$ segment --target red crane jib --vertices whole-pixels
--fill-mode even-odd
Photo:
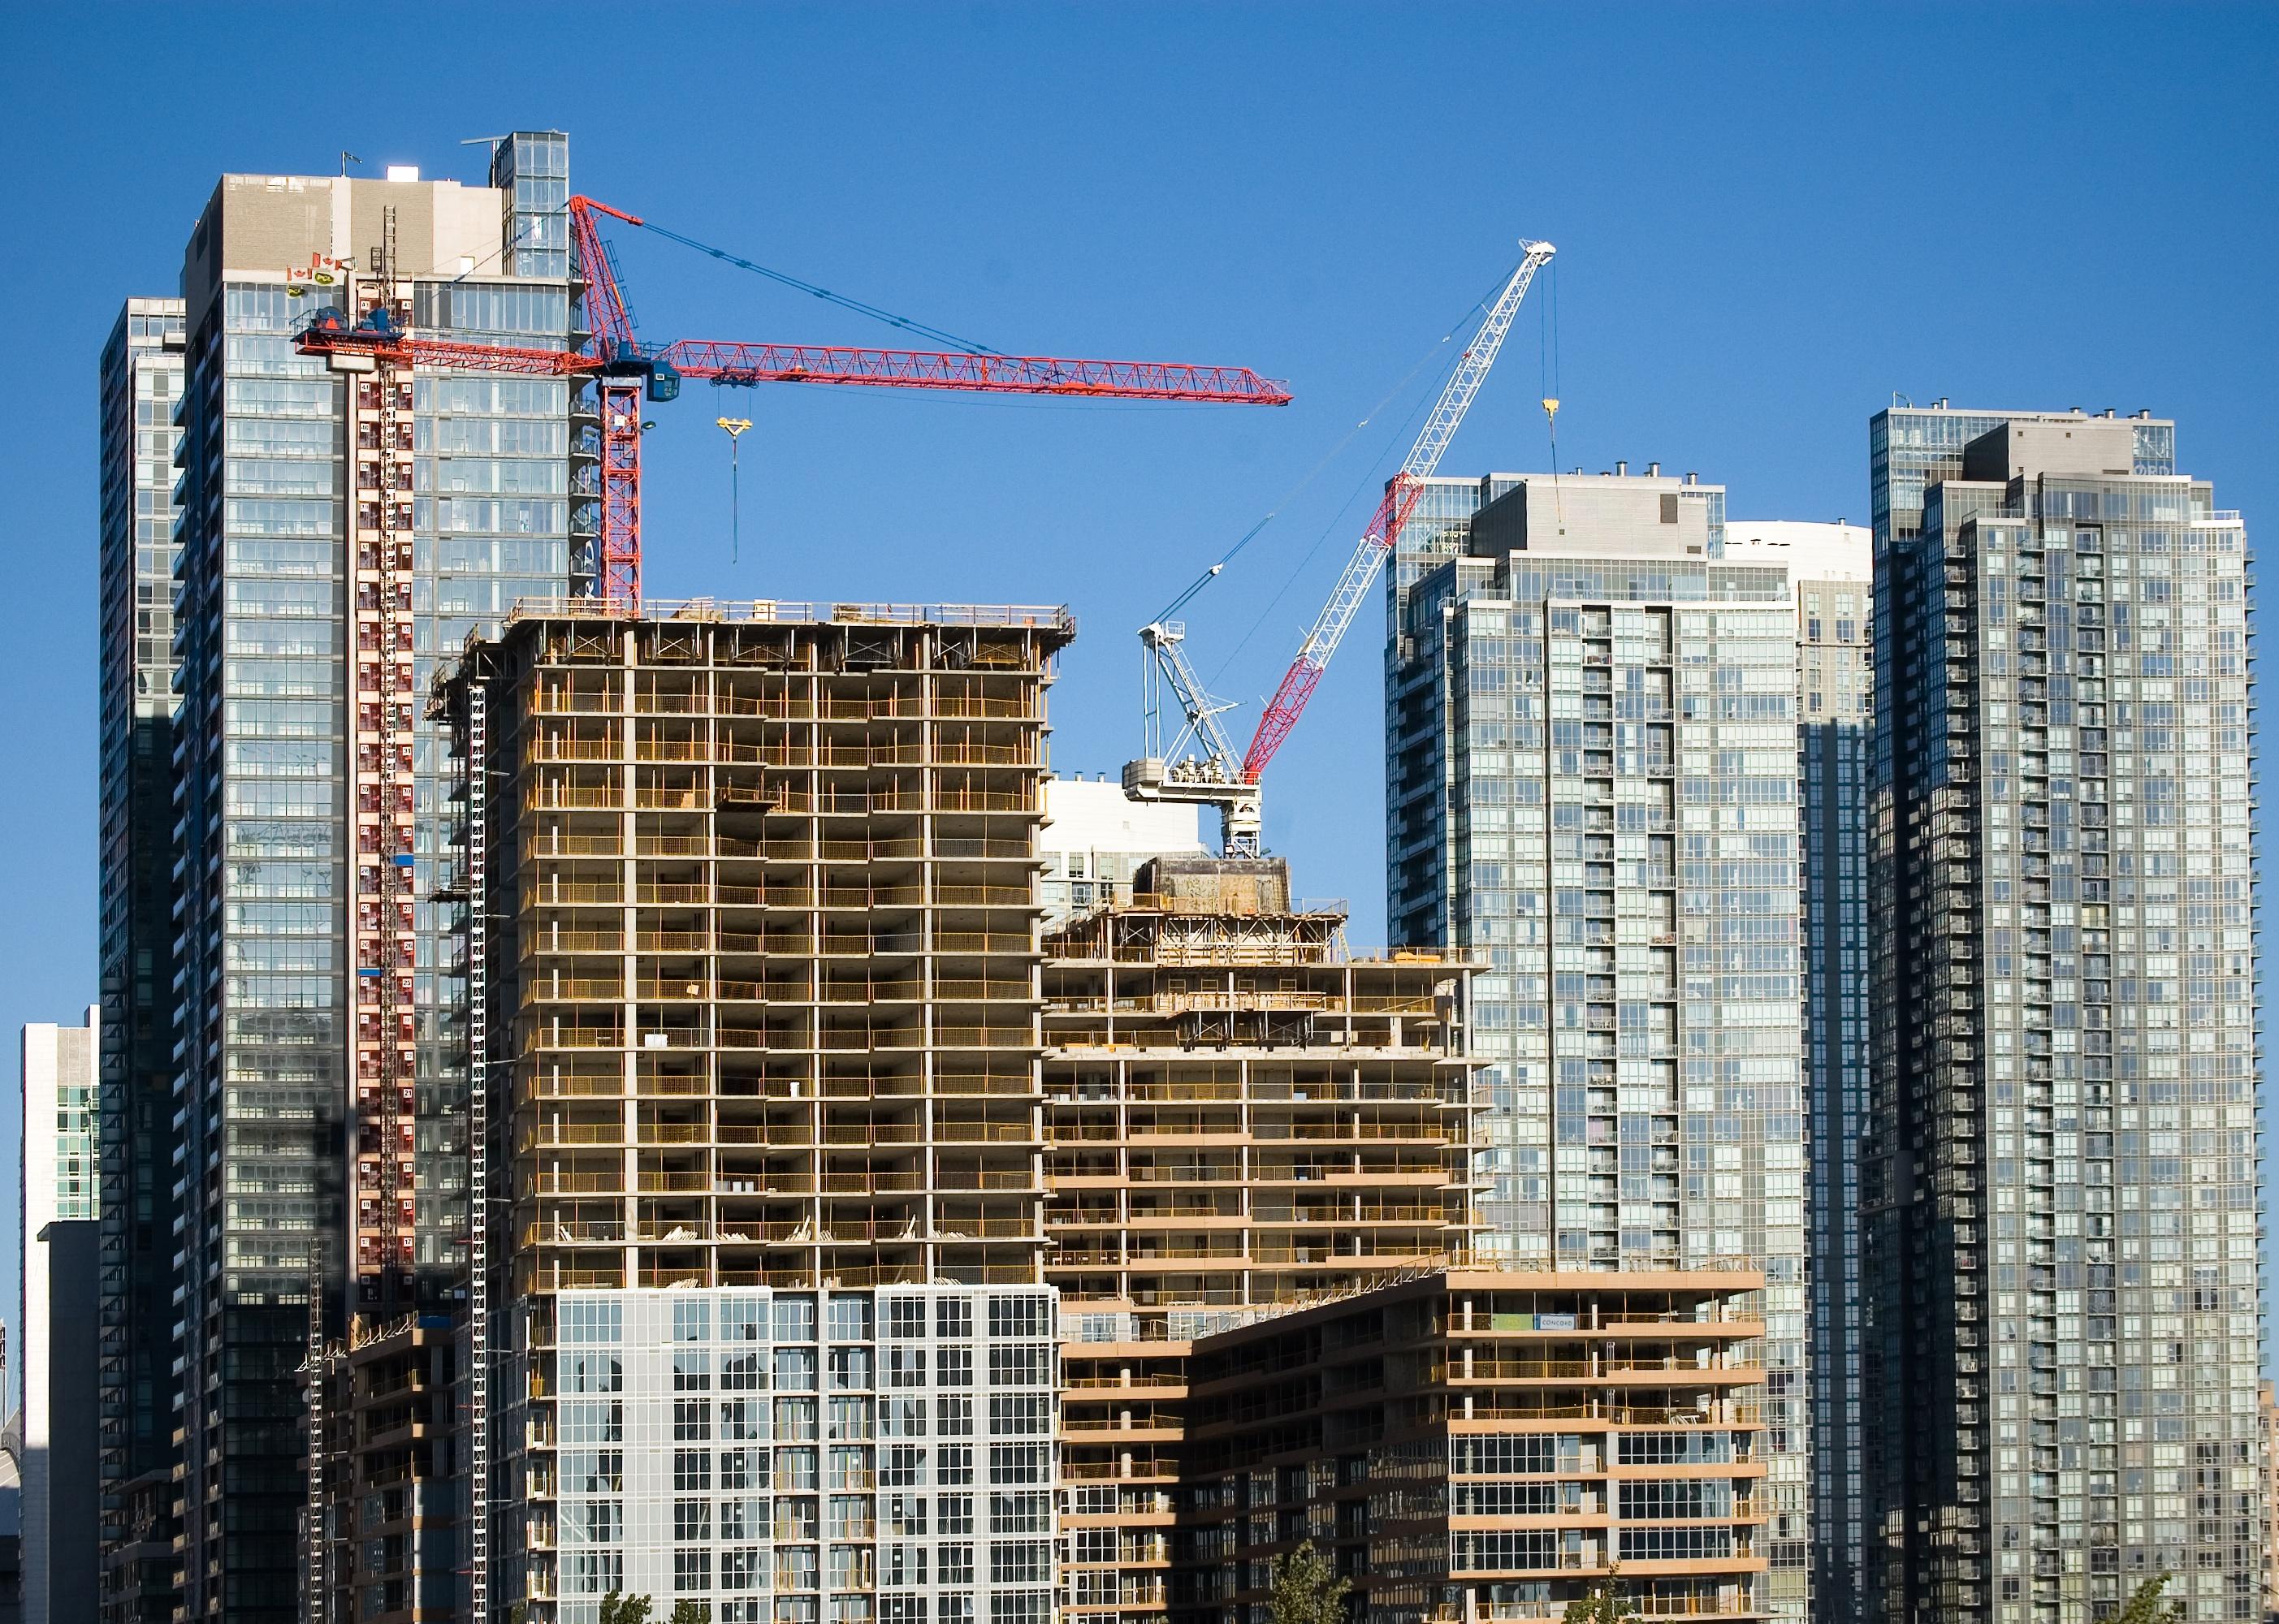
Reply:
[[[416,335],[384,318],[358,321],[352,313],[321,312],[295,341],[300,352],[334,356],[368,358],[370,364],[561,377],[601,374],[602,433],[599,480],[602,506],[597,587],[603,597],[637,609],[640,596],[640,448],[643,401],[671,398],[660,386],[673,373],[730,387],[779,382],[1230,404],[1285,405],[1293,398],[1286,387],[1246,369],[1180,363],[1113,361],[838,347],[685,341],[654,350],[641,345],[597,214],[641,226],[641,218],[582,195],[572,198],[568,211],[583,325],[592,338],[578,350],[481,344]]]
[[[725,386],[788,382],[1283,406],[1292,399],[1288,389],[1247,369],[1182,363],[1134,362],[708,341],[681,341],[664,348],[651,359],[687,377]],[[558,376],[603,371],[603,359],[583,352],[469,343],[365,331],[311,329],[299,343],[306,353],[365,353],[422,367]]]
[[[1291,401],[1289,390],[1244,368],[1165,362],[1140,362],[840,347],[686,340],[667,346],[654,357],[688,378],[725,385],[798,382],[993,393],[1042,394],[1205,402],[1282,405]]]

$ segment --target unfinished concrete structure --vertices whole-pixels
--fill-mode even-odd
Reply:
[[[476,1490],[503,1508],[472,1554],[476,1586],[493,1613],[520,1604],[533,1624],[590,1620],[610,1580],[606,1562],[562,1566],[557,1444],[556,1293],[1040,1283],[1044,1166],[1037,854],[1045,771],[1043,694],[1073,623],[1058,609],[756,604],[652,609],[646,619],[567,601],[516,613],[497,642],[472,648],[447,697],[468,773],[467,877],[482,923],[468,950],[490,1066],[476,1078],[477,1185],[497,1219],[478,1243]],[[679,1593],[745,1605],[724,1587],[742,1560],[696,1563],[694,1537]],[[869,1534],[848,1533],[833,1595],[872,1561]],[[489,1413],[514,1421],[490,1470]],[[787,1558],[776,1574],[800,1591],[810,1568]]]
[[[1547,1624],[1615,1574],[1637,1617],[1746,1619],[1767,1615],[1762,1275],[1746,1272],[1461,1271],[1446,1271],[1214,1336],[1195,1344],[1175,1620],[1265,1620],[1272,1562],[1308,1539],[1354,1582],[1353,1616],[1370,1624]]]
[[[462,1438],[457,1427],[461,1340],[448,1316],[411,1314],[387,1324],[358,1319],[345,1340],[330,1344],[304,1370],[312,1416],[318,1418],[311,1449],[312,1503],[326,1513],[312,1525],[321,1536],[309,1544],[308,1616],[313,1624],[426,1624],[461,1618],[454,1572],[457,1563],[457,1482],[453,1480]]]
[[[1050,1159],[1047,1276],[1060,1288],[1063,1326],[1062,1444],[1069,1570],[1063,1599],[1077,1618],[1161,1619],[1170,1597],[1174,1501],[1181,1480],[1187,1357],[1195,1337],[1333,1292],[1348,1291],[1466,1253],[1475,1223],[1470,1153],[1473,1107],[1463,1034],[1469,964],[1435,952],[1356,960],[1346,950],[1342,905],[1293,903],[1280,861],[1165,858],[1141,869],[1132,898],[1080,915],[1047,938],[1045,1077]]]

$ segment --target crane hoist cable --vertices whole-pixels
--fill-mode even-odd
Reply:
[[[903,331],[975,356],[994,356],[1004,353],[927,324],[800,279],[642,218],[633,222],[640,228],[752,273]]]

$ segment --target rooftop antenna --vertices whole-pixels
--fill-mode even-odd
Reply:
[[[716,419],[717,425],[729,435],[732,450],[732,565],[737,562],[740,549],[740,511],[739,457],[740,435],[753,426],[750,419],[727,417],[724,416]]]

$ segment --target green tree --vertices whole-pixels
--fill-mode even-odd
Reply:
[[[1592,1585],[1586,1595],[1569,1602],[1564,1612],[1564,1624],[1616,1624],[1633,1616],[1636,1608],[1616,1582],[1615,1569],[1610,1569],[1608,1578]]]
[[[604,1596],[600,1605],[599,1624],[646,1624],[653,1606],[652,1598],[646,1595],[629,1596],[612,1590]]]
[[[2175,1624],[2185,1616],[2182,1599],[2163,1600],[2163,1591],[2171,1576],[2165,1572],[2141,1583],[2113,1620],[2113,1624]]]
[[[710,1624],[711,1614],[710,1604],[691,1598],[683,1598],[676,1601],[668,1624]]]
[[[1275,1564],[1270,1594],[1270,1611],[1274,1624],[1345,1624],[1350,1582],[1336,1574],[1331,1563],[1307,1539]]]

